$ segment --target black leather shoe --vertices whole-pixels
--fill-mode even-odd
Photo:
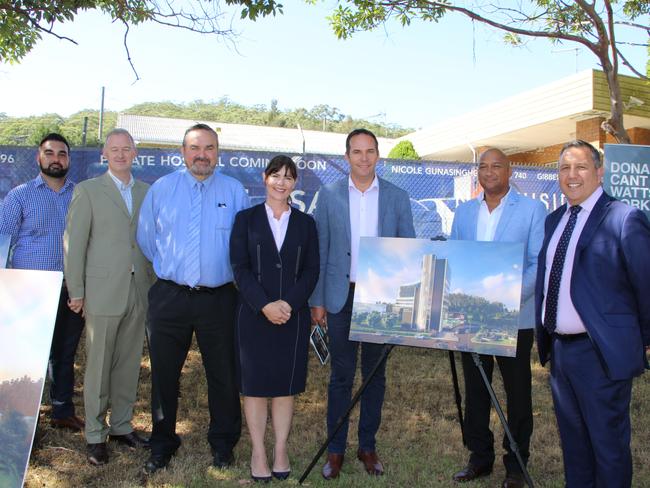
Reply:
[[[145,463],[143,468],[146,475],[150,475],[162,469],[166,469],[170,461],[171,456],[159,455],[151,455]]]
[[[251,473],[251,478],[254,482],[259,483],[270,483],[272,480],[272,476],[256,476]]]
[[[128,434],[120,435],[110,435],[109,439],[125,445],[132,449],[141,448],[150,448],[150,443],[149,439],[141,436],[134,431]]]
[[[215,468],[222,469],[226,468],[232,465],[234,461],[234,457],[232,451],[225,454],[220,453],[215,451],[213,454],[213,465]]]
[[[287,470],[289,471],[284,471],[280,472],[276,471],[272,471],[272,477],[273,477],[279,480],[287,480],[291,473],[291,470]]]
[[[90,464],[96,466],[100,466],[106,464],[109,460],[106,442],[101,443],[91,443],[87,444],[87,458]]]
[[[457,482],[466,482],[471,481],[475,479],[489,475],[492,471],[492,465],[476,466],[469,462],[468,465],[462,470],[458,472],[453,475],[453,480]]]

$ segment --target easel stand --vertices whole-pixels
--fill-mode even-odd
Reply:
[[[466,441],[464,427],[464,423],[462,411],[462,399],[459,386],[458,379],[456,364],[455,359],[454,352],[450,350],[449,355],[450,367],[452,375],[452,381],[454,389],[454,393],[457,410],[457,412],[461,433],[463,445],[466,446]]]
[[[479,354],[475,352],[471,353],[472,358],[480,373],[491,399],[493,405],[499,417],[505,432],[509,440],[511,450],[515,455],[521,469],[526,482],[530,488],[534,488],[534,486],[521,455],[517,444],[513,437],[508,425],[504,414],[497,399],[491,384],[484,370]]]
[[[343,415],[339,418],[335,427],[327,439],[322,445],[302,475],[299,480],[299,484],[302,484],[327,448],[333,438],[350,416],[351,412],[359,401],[363,393],[381,365],[387,358],[394,346],[393,344],[385,344],[381,354],[377,362],[353,397],[349,406]]]

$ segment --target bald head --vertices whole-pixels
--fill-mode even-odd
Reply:
[[[508,156],[502,151],[500,149],[491,147],[483,151],[480,155],[478,160],[479,164],[486,158],[489,156],[497,157],[499,159],[509,165],[510,164]]]
[[[478,165],[478,176],[479,182],[483,189],[485,196],[490,198],[499,199],[503,197],[509,190],[509,180],[512,173],[509,160],[503,151],[497,148],[489,148],[480,155]]]

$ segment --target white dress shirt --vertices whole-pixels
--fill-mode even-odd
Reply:
[[[108,173],[109,175],[114,182],[123,199],[128,210],[131,215],[133,214],[132,207],[132,194],[131,190],[133,187],[135,181],[131,173],[130,175],[130,179],[128,184],[124,184],[121,180],[114,175],[112,173],[109,168]]]
[[[582,231],[591,212],[603,192],[602,188],[598,187],[585,201],[580,204],[581,209],[577,216],[576,224],[572,233],[568,246],[560,282],[557,311],[556,332],[560,334],[577,334],[586,332],[585,326],[573,304],[570,295],[570,286],[576,247]],[[542,317],[544,317],[549,278],[554,256],[559,241],[570,215],[569,204],[566,211],[560,220],[549,242],[545,261],[544,301],[542,311]]]
[[[363,192],[359,191],[354,184],[350,176],[348,179],[349,191],[349,199],[351,239],[351,259],[350,282],[356,282],[360,237],[378,237],[378,208],[379,186],[376,174],[370,186]]]
[[[500,220],[506,201],[511,190],[509,189],[507,193],[501,198],[499,205],[490,212],[484,197],[484,193],[482,191],[477,198],[480,203],[477,222],[476,241],[493,241],[496,229]]]
[[[290,215],[291,211],[291,207],[286,211],[282,213],[279,219],[275,219],[273,209],[269,205],[265,203],[266,212],[270,227],[273,235],[277,250],[280,251],[286,235]]]

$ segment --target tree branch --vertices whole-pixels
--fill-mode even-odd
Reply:
[[[122,21],[125,26],[125,31],[123,41],[124,46],[129,64],[130,64],[131,68],[135,75],[135,79],[132,84],[133,86],[136,82],[140,80],[139,76],[132,61],[128,45],[127,38],[130,30],[130,26],[126,20],[122,19]]]
[[[575,42],[583,45],[593,52],[597,54],[597,45],[580,36],[571,34],[557,30],[548,32],[537,30],[519,28],[504,24],[478,14],[471,10],[444,2],[440,1],[428,1],[427,4],[436,7],[451,11],[460,13],[472,19],[498,29],[512,33],[530,37],[536,37],[552,39],[558,39]],[[397,3],[384,0],[379,3],[379,5],[386,7]]]
[[[640,78],[646,80],[650,80],[650,77],[638,71],[626,58],[621,51],[617,48],[617,54],[623,64],[624,65]]]

